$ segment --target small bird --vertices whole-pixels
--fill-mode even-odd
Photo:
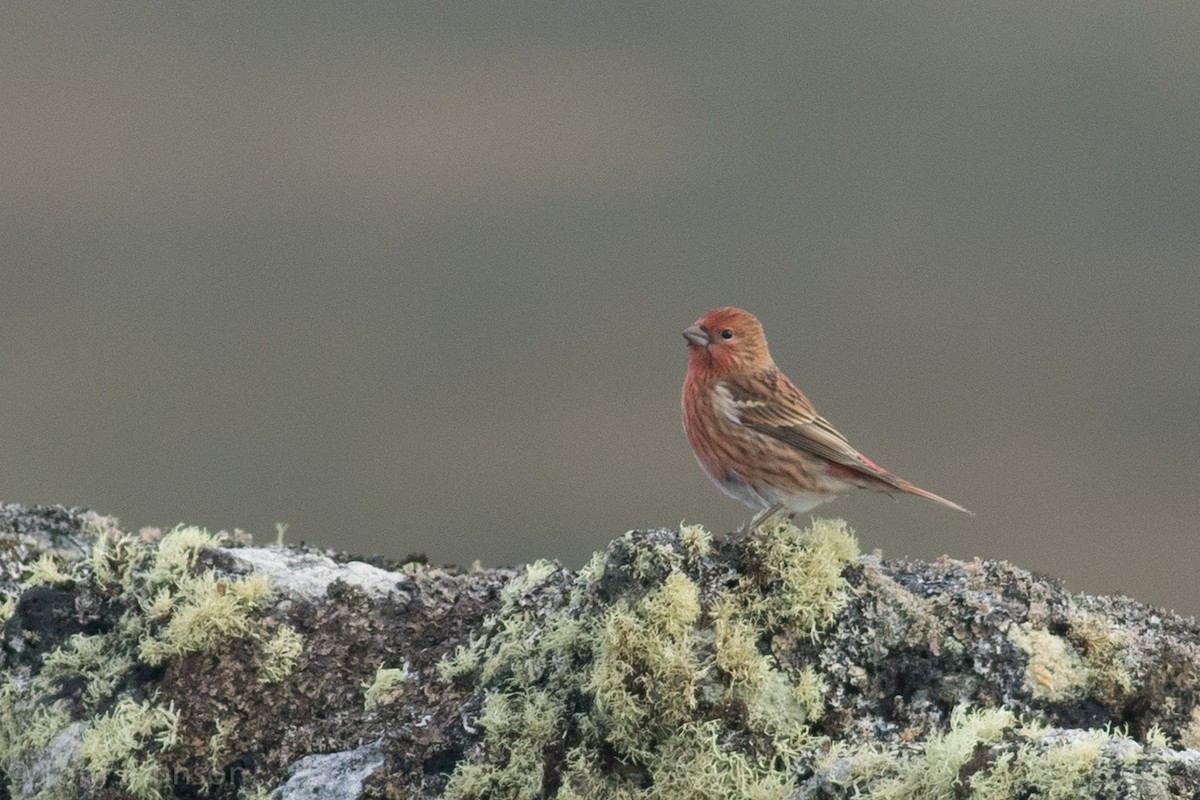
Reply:
[[[704,472],[722,491],[759,512],[741,533],[748,534],[764,521],[784,509],[793,517],[854,488],[913,494],[973,516],[973,512],[894,475],[857,451],[815,408],[803,392],[777,368],[769,352],[762,325],[756,317],[743,309],[728,307],[710,310],[681,333],[687,341],[689,366],[682,393],[683,422],[687,437]]]

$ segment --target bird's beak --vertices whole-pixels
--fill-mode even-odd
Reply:
[[[698,326],[693,325],[682,332],[683,337],[688,341],[689,345],[701,348],[705,348],[711,343],[708,334]]]

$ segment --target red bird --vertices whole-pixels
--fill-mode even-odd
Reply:
[[[698,462],[711,480],[725,493],[760,512],[747,527],[746,533],[782,509],[794,515],[858,487],[886,493],[897,491],[916,495],[973,516],[968,509],[916,486],[881,467],[862,455],[822,416],[799,388],[778,369],[771,357],[760,320],[742,309],[727,307],[709,311],[682,333],[688,346],[689,368],[682,392],[683,425]]]

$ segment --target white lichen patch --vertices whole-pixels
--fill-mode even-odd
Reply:
[[[325,556],[309,553],[299,553],[279,548],[238,548],[227,551],[234,559],[271,578],[279,591],[310,599],[324,597],[330,584],[340,580],[376,597],[385,597],[394,592],[402,592],[403,576],[357,561],[340,564]]]
[[[79,722],[74,722],[62,729],[51,741],[37,750],[31,762],[20,777],[20,793],[13,796],[35,798],[52,798],[56,796],[70,796],[70,791],[66,784],[71,768],[80,758],[83,724]]]

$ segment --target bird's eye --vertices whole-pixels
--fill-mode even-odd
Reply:
[[[733,331],[729,329],[725,329],[720,332],[720,335],[723,339],[728,340],[733,338]]]

